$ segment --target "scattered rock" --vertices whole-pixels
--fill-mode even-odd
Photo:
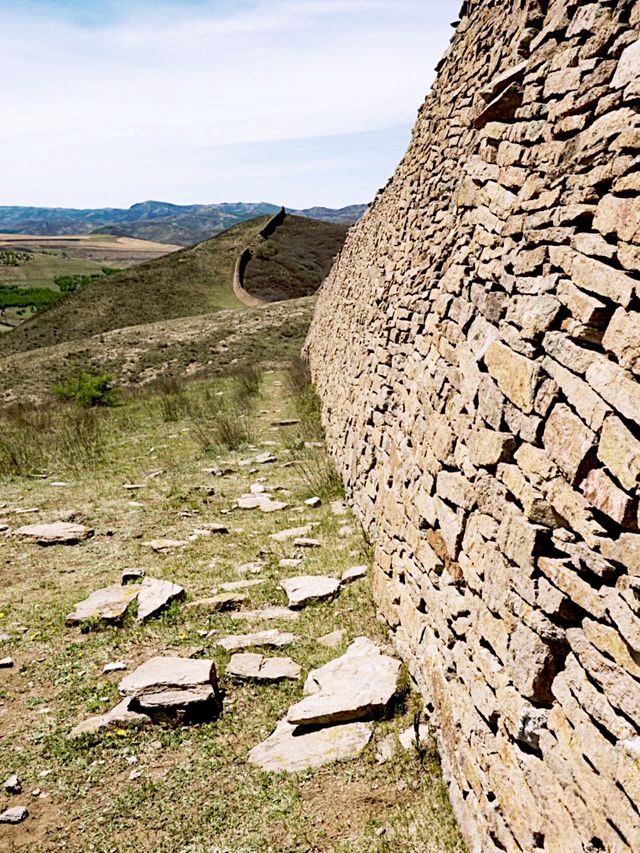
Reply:
[[[264,452],[255,457],[255,462],[258,464],[271,464],[277,462],[277,457],[269,452]]]
[[[111,729],[133,727],[147,724],[151,721],[148,715],[131,710],[132,698],[125,698],[109,711],[102,715],[92,717],[82,722],[73,728],[69,734],[70,739],[86,734],[94,733]]]
[[[270,513],[287,509],[289,505],[286,502],[270,500],[266,500],[261,503],[259,507],[260,511],[266,513]]]
[[[270,535],[270,537],[273,541],[282,542],[297,537],[304,536],[312,530],[312,525],[305,525],[305,526],[296,528],[286,529]]]
[[[343,501],[339,500],[331,501],[330,507],[333,514],[337,516],[343,516],[347,514],[347,507]]]
[[[5,533],[9,530],[9,526],[5,524],[0,524],[0,533]]]
[[[102,670],[102,674],[107,674],[118,671],[122,671],[127,669],[127,665],[122,661],[116,661],[118,662],[109,663],[105,664]]]
[[[365,564],[360,566],[355,566],[344,571],[341,577],[341,583],[346,584],[358,579],[365,577],[367,574],[368,568]]]
[[[1,633],[0,634],[0,642],[6,642],[10,641],[11,638],[9,634],[3,632]]]
[[[252,620],[269,620],[276,619],[289,620],[293,621],[299,619],[299,613],[286,607],[271,606],[265,608],[254,610],[241,610],[230,614],[231,618],[235,620],[243,619]]]
[[[314,508],[321,506],[322,502],[321,497],[315,496],[304,501],[304,505]]]
[[[121,577],[121,585],[125,585],[131,583],[135,583],[142,580],[145,576],[145,571],[141,569],[130,569],[122,572]]]
[[[145,577],[141,584],[137,586],[138,592],[138,607],[137,620],[141,622],[155,615],[174,601],[184,599],[185,591],[182,586],[168,581]]]
[[[168,656],[151,658],[120,682],[119,689],[121,694],[134,700],[131,706],[146,713],[161,710],[174,711],[180,709],[196,709],[211,705],[218,705],[218,690],[215,664],[210,660],[200,660]]]
[[[236,500],[236,507],[245,510],[253,510],[259,508],[264,502],[270,499],[265,495],[251,495],[249,496],[242,496]]]
[[[345,538],[355,533],[355,528],[351,525],[342,525],[338,530],[338,534],[341,538]]]
[[[393,733],[391,733],[384,738],[379,742],[375,758],[378,764],[383,764],[393,758],[396,752],[396,739]]]
[[[330,577],[309,575],[290,578],[281,581],[280,585],[287,595],[289,602],[289,607],[296,609],[304,607],[308,603],[329,598],[336,594],[340,586],[340,581],[336,578]]]
[[[289,419],[285,419],[273,421],[271,423],[272,426],[283,427],[296,425],[300,423],[300,419],[291,418]]]
[[[399,740],[402,747],[406,752],[416,747],[416,733],[415,726],[412,725],[402,732],[399,736]],[[428,724],[420,723],[418,727],[418,745],[426,742],[429,738],[430,734]]]
[[[150,547],[153,551],[161,553],[172,549],[184,547],[187,543],[185,540],[166,539],[157,539],[143,542],[143,545]]]
[[[290,707],[287,716],[288,721],[297,725],[323,725],[362,719],[382,713],[396,692],[400,665],[400,661],[383,654],[378,646],[366,637],[358,637],[349,647],[344,655],[309,673],[303,690],[307,697]]]
[[[22,806],[15,806],[5,810],[4,812],[0,813],[0,823],[11,824],[19,824],[27,818],[29,813],[26,807]]]
[[[208,523],[203,525],[203,528],[214,534],[224,535],[229,533],[228,527],[220,523]]]
[[[334,631],[318,638],[318,642],[323,645],[330,648],[337,648],[342,642],[346,633],[344,629],[338,629]]]
[[[331,727],[308,732],[292,725],[285,720],[281,720],[272,734],[262,743],[252,749],[248,756],[248,761],[266,771],[275,772],[298,772],[333,762],[357,757],[367,745],[371,737],[371,727],[362,723],[355,723]]]
[[[140,586],[134,585],[123,586],[119,584],[115,584],[108,587],[97,590],[84,600],[77,604],[75,608],[66,618],[66,625],[76,625],[91,619],[101,619],[108,622],[121,622],[131,602],[138,596]]]
[[[266,582],[264,579],[255,579],[253,580],[241,580],[222,584],[218,589],[214,590],[215,594],[219,591],[230,592],[238,590],[251,588],[262,585]]]
[[[6,657],[2,659],[0,659],[0,669],[11,668],[14,666],[14,662],[12,658],[10,657]]]
[[[209,598],[196,600],[188,603],[187,607],[191,609],[200,609],[215,612],[223,611],[240,605],[245,601],[246,596],[237,593],[229,592],[223,592]]]
[[[228,651],[233,651],[246,648],[257,647],[274,647],[279,648],[290,644],[298,640],[295,634],[283,632],[275,629],[265,631],[241,635],[232,635],[219,639],[216,644]]]
[[[17,775],[13,774],[4,782],[3,787],[6,792],[13,795],[17,795],[22,793],[22,785]]]
[[[123,486],[125,490],[129,490],[131,491],[143,489],[145,487],[144,484],[132,483],[128,483]]]
[[[279,566],[283,568],[295,568],[303,563],[303,559],[299,558],[294,558],[292,559],[281,559],[279,562]]]
[[[59,544],[73,545],[86,540],[94,535],[94,531],[80,524],[60,522],[55,522],[50,524],[37,524],[24,526],[15,530],[12,535],[19,538],[32,540],[43,546]]]
[[[262,494],[267,491],[265,485],[261,483],[255,483],[250,486],[250,492],[255,495]]]
[[[266,563],[262,561],[256,561],[243,564],[237,566],[236,571],[239,574],[256,574],[262,571],[266,567]]]
[[[52,487],[61,488],[68,487],[70,483],[63,481],[53,481],[48,484]]]
[[[298,679],[302,668],[289,657],[269,657],[256,653],[237,653],[232,656],[225,673],[232,677],[270,681],[281,680],[285,678]]]
[[[316,539],[301,537],[294,539],[294,546],[304,548],[318,548],[322,547],[322,543]]]

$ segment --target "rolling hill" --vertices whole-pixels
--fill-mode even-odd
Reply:
[[[132,205],[129,209],[109,208],[84,209],[0,206],[0,232],[42,235],[57,235],[97,233],[133,237],[150,241],[187,246],[206,239],[243,221],[260,216],[274,214],[281,208],[268,202],[179,205],[151,200]],[[353,224],[366,209],[366,205],[354,205],[336,210],[320,206],[298,211],[289,211],[309,218]]]
[[[162,375],[218,375],[237,359],[278,360],[299,352],[313,309],[313,299],[308,298],[321,284],[346,236],[347,227],[289,215],[267,240],[260,233],[273,217],[261,217],[244,222],[206,241],[88,284],[0,337],[0,383],[3,402],[45,399],[55,386],[79,369],[111,371],[120,383],[132,385],[149,382]],[[232,282],[238,256],[249,246],[256,257],[252,289],[267,301],[286,300],[259,310],[248,310],[235,296]],[[263,265],[258,258],[266,248],[269,261]]]

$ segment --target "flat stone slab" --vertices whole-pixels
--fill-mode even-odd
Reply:
[[[3,787],[6,792],[12,795],[19,795],[22,791],[22,785],[17,775],[15,773],[6,779],[7,780],[3,783]]]
[[[227,610],[240,605],[245,601],[246,596],[235,592],[223,592],[208,598],[196,600],[188,603],[187,607],[191,609],[196,609],[205,610],[211,612],[217,612]]]
[[[309,732],[292,725],[285,720],[281,720],[272,734],[263,742],[250,751],[248,757],[249,762],[268,772],[298,772],[317,767],[336,761],[355,758],[362,752],[369,742],[372,732],[369,725],[362,723],[355,723],[330,727]]]
[[[236,572],[241,575],[246,574],[256,574],[262,571],[266,567],[266,563],[262,561],[256,561],[252,562],[246,563],[240,565],[236,567]]]
[[[22,806],[13,806],[0,813],[0,823],[9,824],[19,824],[27,818],[29,813],[26,807]]]
[[[366,577],[369,568],[365,565],[361,565],[359,566],[355,566],[345,570],[341,576],[341,583],[344,584],[350,583],[358,579]]]
[[[102,715],[91,717],[75,726],[68,735],[71,739],[85,734],[96,733],[117,728],[127,728],[145,725],[151,722],[150,716],[131,710],[132,699],[128,697],[124,699],[108,712]]]
[[[257,647],[268,647],[279,648],[290,644],[294,642],[298,639],[296,635],[286,632],[282,632],[276,629],[240,635],[230,635],[217,640],[216,645],[223,648],[228,651],[233,651],[246,648]]]
[[[283,530],[273,534],[269,537],[274,541],[281,542],[298,537],[304,536],[312,531],[312,525],[306,525],[300,527]]]
[[[253,679],[263,681],[278,681],[286,678],[298,679],[302,668],[289,657],[267,657],[258,653],[237,653],[232,656],[226,670],[226,675],[238,678]]]
[[[139,585],[126,588],[137,590],[138,607],[137,620],[140,622],[158,614],[173,601],[185,599],[185,590],[182,586],[168,581],[145,577]]]
[[[144,663],[120,682],[119,688],[121,695],[134,699],[133,708],[149,712],[165,709],[172,710],[202,705],[217,701],[218,694],[216,670],[213,661],[168,656],[152,658]]]
[[[329,648],[337,648],[343,640],[346,633],[345,629],[338,629],[330,633],[324,635],[318,638],[319,643]]]
[[[77,604],[75,608],[66,618],[66,625],[76,625],[91,619],[99,619],[109,622],[121,622],[131,602],[137,598],[140,586],[134,585],[127,585],[115,584],[108,587],[96,590],[89,597]]]
[[[165,539],[153,539],[155,540],[146,541],[141,544],[151,548],[154,552],[165,552],[174,549],[183,547],[188,544],[185,540]]]
[[[259,508],[261,512],[267,513],[271,513],[287,509],[289,505],[286,502],[274,500],[266,500],[261,502]]]
[[[226,592],[233,592],[238,590],[247,589],[263,585],[267,581],[264,579],[253,579],[251,580],[242,580],[229,582],[221,584],[219,588],[215,590],[215,594],[219,591]]]
[[[258,464],[271,464],[277,462],[277,457],[269,452],[264,452],[255,457],[254,461]]]
[[[322,544],[319,540],[311,538],[303,537],[299,537],[294,540],[294,546],[304,548],[321,548]]]
[[[304,562],[302,558],[285,558],[280,560],[279,561],[279,566],[283,568],[296,568]]]
[[[289,607],[296,609],[302,608],[308,603],[329,598],[336,594],[340,587],[341,583],[339,579],[331,577],[309,575],[285,579],[279,584],[288,596]]]
[[[83,525],[65,522],[55,522],[50,524],[37,524],[24,526],[15,530],[12,535],[18,538],[32,540],[43,546],[56,544],[73,545],[86,540],[94,535],[94,531]]]
[[[305,698],[290,707],[286,717],[289,722],[296,725],[325,725],[368,718],[382,713],[396,692],[401,661],[383,654],[380,648],[366,637],[359,637],[353,641],[344,655],[309,673],[304,688]]]
[[[237,620],[241,619],[254,620],[272,620],[279,619],[292,621],[299,619],[299,613],[286,607],[271,606],[265,608],[253,610],[241,610],[230,614],[231,618]]]
[[[10,657],[6,657],[1,659],[0,660],[0,669],[4,669],[11,668],[14,666],[14,662],[12,658]]]

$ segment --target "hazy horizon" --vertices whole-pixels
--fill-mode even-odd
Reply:
[[[11,116],[0,132],[0,160],[5,165],[0,205],[78,208],[127,207],[148,199],[183,205],[266,201],[296,209],[314,206],[338,207],[368,203],[391,174],[406,149],[416,112],[434,78],[434,67],[447,46],[460,0],[399,0],[391,6],[384,0],[158,0],[99,0],[22,0],[18,10],[10,0],[0,0],[1,19],[11,36],[0,58],[0,70],[11,85],[5,92],[5,115]]]

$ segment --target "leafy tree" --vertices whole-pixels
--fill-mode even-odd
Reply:
[[[122,399],[120,389],[113,384],[113,378],[109,373],[99,374],[94,374],[84,371],[80,371],[71,379],[67,385],[59,386],[54,389],[57,396],[63,399],[71,400],[84,407],[111,407],[121,405]]]

